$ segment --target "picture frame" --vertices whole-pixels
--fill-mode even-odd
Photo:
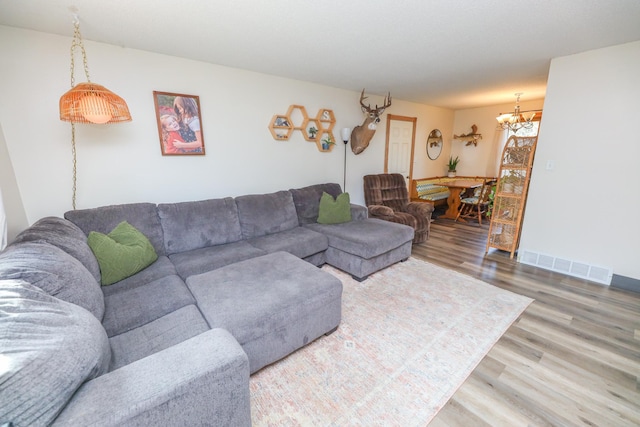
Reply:
[[[161,152],[163,156],[185,155],[205,155],[205,147],[201,115],[199,96],[157,91],[153,91],[154,102]]]

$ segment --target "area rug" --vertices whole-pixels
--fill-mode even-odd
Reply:
[[[339,278],[344,285],[342,321],[337,331],[316,341],[252,376],[250,382],[253,426],[425,426],[436,415],[511,324],[516,320],[532,300],[451,270],[412,258],[372,275],[366,281],[358,282],[339,270],[326,266],[322,268]]]

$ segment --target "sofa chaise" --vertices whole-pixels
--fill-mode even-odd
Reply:
[[[249,375],[339,327],[341,316],[342,282],[317,267],[328,263],[363,281],[371,273],[410,257],[413,228],[367,217],[365,207],[350,205],[351,220],[338,223],[317,223],[323,192],[337,198],[342,193],[338,184],[322,184],[267,194],[168,204],[135,203],[66,212],[65,218],[45,217],[21,233],[0,255],[0,425],[11,422],[16,426],[61,425],[132,426],[161,425],[250,425]],[[101,256],[97,257],[88,242],[95,236],[111,236],[123,224],[134,232],[135,242],[117,241],[118,245],[154,253],[150,266],[103,287],[107,266]],[[122,266],[135,259],[126,252]]]

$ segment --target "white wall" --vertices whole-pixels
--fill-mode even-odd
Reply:
[[[555,59],[551,64],[544,110],[523,229],[520,248],[589,264],[613,268],[614,273],[640,280],[640,188],[640,133],[638,129],[640,90],[640,41]],[[546,170],[547,161],[555,162],[555,170]]]
[[[515,105],[515,95],[514,102],[509,104],[503,104],[455,111],[453,133],[450,139],[453,157],[459,156],[460,162],[457,168],[457,174],[461,176],[488,176],[497,177],[499,169],[498,160],[501,156],[503,145],[506,140],[506,131],[497,130],[497,124],[496,117],[501,113],[513,112]],[[467,146],[465,142],[453,138],[453,135],[469,134],[474,123],[478,128],[477,132],[482,135],[482,139],[478,141],[477,146],[471,145]],[[521,111],[541,110],[545,101],[540,99],[520,102]]]
[[[343,183],[344,148],[340,141],[331,153],[321,153],[296,130],[289,141],[275,141],[267,128],[273,114],[285,114],[290,104],[302,104],[312,117],[321,108],[333,109],[336,118],[335,135],[339,142],[341,128],[356,126],[363,118],[358,101],[359,93],[173,57],[85,41],[91,80],[107,87],[125,99],[133,116],[133,122],[113,125],[77,125],[78,179],[77,208],[138,201],[170,202],[274,191],[325,182]],[[29,224],[46,215],[61,215],[71,208],[72,167],[70,141],[70,125],[59,120],[58,99],[69,87],[69,50],[72,38],[0,26],[0,64],[2,68],[0,121]],[[199,95],[207,156],[162,157],[160,151],[152,94],[153,90]],[[424,145],[431,127],[451,132],[453,111],[416,104],[395,99],[386,113],[417,117],[417,142],[424,154],[415,158],[416,173],[431,175]],[[386,116],[366,152],[356,156],[348,150],[347,189],[356,203],[363,203],[362,175],[383,172]],[[76,68],[76,82],[85,81],[80,67]],[[381,102],[383,97],[369,96],[372,103]]]
[[[13,167],[10,161],[2,127],[0,123],[0,191],[7,223],[7,241],[11,242],[19,232],[28,226],[27,220],[22,201],[18,188]]]

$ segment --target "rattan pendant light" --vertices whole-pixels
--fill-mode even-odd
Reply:
[[[74,33],[71,48],[71,63],[70,67],[71,83],[71,89],[62,95],[59,102],[60,119],[71,123],[73,167],[72,204],[73,209],[76,210],[76,202],[77,162],[75,136],[75,123],[83,123],[102,124],[123,122],[132,120],[127,104],[122,98],[100,85],[90,82],[86,52],[81,37],[78,17],[74,14]],[[84,70],[87,82],[76,84],[74,75],[75,65],[74,55],[76,47],[80,49],[82,56]]]
[[[101,124],[131,121],[131,116],[126,102],[120,97],[103,86],[90,82],[86,52],[82,40],[79,27],[79,21],[76,15],[74,19],[74,34],[71,49],[71,89],[61,96],[59,104],[61,120],[76,123],[90,123]],[[76,47],[80,49],[82,55],[84,70],[87,82],[75,84],[74,70],[75,66],[74,55]]]

